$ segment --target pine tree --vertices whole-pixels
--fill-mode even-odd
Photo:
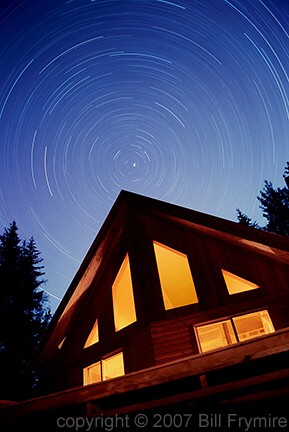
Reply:
[[[246,215],[247,214],[242,213],[240,209],[238,209],[236,210],[237,214],[237,218],[240,224],[246,225],[247,226],[251,226],[255,228],[259,228],[259,227],[256,221],[251,221],[253,220]]]
[[[271,182],[265,181],[265,185],[263,191],[260,192],[260,196],[257,197],[260,203],[260,207],[263,211],[263,215],[267,220],[267,224],[265,227],[266,230],[275,233],[287,236],[289,236],[289,190],[287,187],[274,189]]]
[[[272,183],[266,180],[265,185],[259,196],[257,196],[263,216],[267,220],[267,224],[260,229],[278,234],[286,236],[289,236],[289,162],[287,162],[283,177],[285,181],[286,187],[274,189]],[[239,223],[257,228],[260,228],[256,222],[252,222],[250,218],[238,209],[237,210],[237,216]]]
[[[285,181],[287,187],[289,190],[289,162],[287,162],[284,173],[283,177]]]
[[[46,305],[47,299],[46,295],[40,287],[44,282],[43,278],[44,273],[41,265],[42,259],[33,239],[21,242],[18,233],[17,225],[14,220],[9,229],[5,229],[4,234],[0,236],[0,399],[13,399],[18,400],[32,395],[39,383],[39,377],[36,372],[30,369],[28,365],[30,359],[44,330],[47,326],[50,319],[50,310]]]

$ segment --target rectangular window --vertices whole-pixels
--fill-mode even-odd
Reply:
[[[215,349],[221,348],[231,344],[247,340],[270,333],[274,332],[274,328],[268,312],[267,310],[252,313],[230,318],[225,320],[210,324],[198,326],[195,328],[200,352],[206,352]]]
[[[274,328],[271,320],[267,311],[266,310],[260,312],[252,313],[245,315],[233,318],[233,322],[235,326],[238,336],[239,341],[243,341],[266,334],[274,332]]]
[[[166,310],[175,308],[196,303],[198,302],[197,294],[195,288],[188,260],[186,255],[178,251],[161,244],[154,241],[153,243],[157,264],[160,281],[163,297],[164,305]]]
[[[220,322],[198,327],[197,332],[200,346],[202,352],[210,351],[211,350],[224,347],[230,344],[237,342],[234,332],[232,324],[230,320]]]
[[[114,282],[112,288],[113,306],[114,316],[115,330],[118,331],[126,327],[136,321],[136,315],[134,299],[132,282],[128,254],[126,254],[125,258]]]
[[[84,367],[83,373],[84,381],[84,385],[87,385],[93,383],[99,382],[102,380],[101,367],[101,363],[100,361],[98,362],[93,364],[85,368]]]
[[[111,379],[120,376],[124,375],[124,370],[123,353],[121,352],[110,357],[109,357],[102,360],[102,366],[103,380]]]
[[[120,352],[116,354],[105,358],[83,369],[83,377],[84,385],[86,385],[114,378],[121,376],[125,374],[124,367],[123,354],[124,353]]]

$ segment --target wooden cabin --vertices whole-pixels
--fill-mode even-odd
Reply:
[[[186,402],[205,403],[210,398],[219,403],[240,398],[249,401],[269,392],[271,399],[280,393],[288,399],[289,377],[288,366],[289,348],[289,239],[233,222],[128,192],[122,191],[88,252],[53,318],[36,356],[37,362],[45,367],[51,378],[51,394],[35,403],[34,410],[81,406],[93,412],[122,412]],[[29,410],[24,402],[22,411]]]

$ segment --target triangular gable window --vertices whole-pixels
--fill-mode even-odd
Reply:
[[[153,243],[155,252],[159,275],[163,297],[165,308],[166,310],[175,308],[196,303],[198,302],[197,294],[195,288],[187,257],[185,254],[154,241]]]
[[[86,348],[98,342],[99,340],[98,322],[98,320],[97,319],[85,343],[84,348]]]
[[[222,269],[222,273],[228,290],[229,294],[234,294],[251,290],[258,288],[259,288],[259,286],[253,283],[234,274]]]
[[[134,299],[132,282],[130,269],[129,258],[127,253],[115,280],[112,287],[113,307],[114,316],[115,330],[118,331],[126,327],[136,321],[136,315]]]
[[[66,339],[66,336],[65,336],[58,345],[58,348],[59,350],[63,348],[62,347]]]

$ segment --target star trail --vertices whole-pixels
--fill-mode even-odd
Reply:
[[[121,189],[128,190],[236,221],[235,208],[239,207],[254,218],[261,217],[256,198],[266,179],[282,186],[282,173],[289,157],[288,100],[288,38],[289,4],[287,0],[67,0],[4,0],[0,6],[0,81],[0,231],[16,220],[21,238],[34,237],[43,258],[52,307],[62,297]]]

